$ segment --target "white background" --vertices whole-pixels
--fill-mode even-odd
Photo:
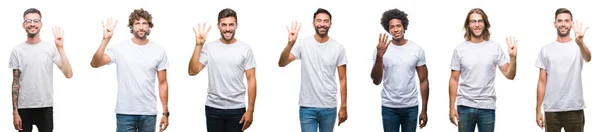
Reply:
[[[300,1],[280,0],[276,1],[208,0],[197,1],[179,0],[160,1],[156,0],[106,0],[84,1],[50,0],[21,0],[4,2],[0,6],[1,29],[0,61],[7,65],[11,49],[15,45],[25,41],[27,35],[21,25],[23,12],[28,8],[33,7],[40,9],[43,17],[42,40],[53,42],[51,27],[55,25],[62,26],[65,31],[65,49],[73,67],[74,75],[72,79],[65,79],[57,68],[55,72],[54,101],[55,132],[104,132],[115,131],[116,75],[115,65],[93,69],[89,63],[102,38],[101,22],[111,15],[119,21],[112,43],[132,37],[126,25],[129,14],[136,8],[146,8],[153,16],[155,25],[149,38],[166,48],[170,61],[170,67],[168,71],[169,93],[170,126],[168,132],[206,131],[204,107],[208,79],[205,71],[191,78],[187,73],[187,67],[194,48],[194,34],[191,28],[201,21],[214,25],[208,36],[209,42],[220,37],[216,24],[218,11],[229,6],[238,12],[239,26],[235,37],[253,47],[257,63],[258,94],[253,124],[247,132],[299,132],[298,102],[300,75],[300,62],[296,61],[284,68],[278,68],[277,63],[280,54],[287,42],[286,25],[290,25],[294,19],[303,23],[299,39],[315,34],[311,25],[313,14],[320,6],[332,12],[332,26],[329,35],[345,46],[348,58],[348,121],[340,126],[336,126],[335,131],[377,132],[382,131],[380,94],[382,86],[374,86],[370,78],[372,55],[379,33],[384,32],[379,20],[386,9],[398,8],[407,12],[410,22],[405,37],[422,46],[426,52],[430,83],[429,124],[421,132],[449,132],[458,130],[448,119],[448,83],[450,71],[450,61],[453,49],[464,40],[462,26],[469,10],[478,6],[488,14],[491,25],[492,39],[506,49],[504,37],[516,36],[519,41],[518,50],[518,72],[514,81],[508,81],[498,71],[496,81],[497,100],[496,131],[543,132],[535,123],[536,86],[538,77],[538,70],[534,65],[540,48],[556,39],[556,31],[553,27],[554,13],[557,8],[565,7],[573,11],[575,20],[581,20],[590,27],[585,38],[594,55],[598,57],[596,46],[599,42],[600,21],[597,16],[600,11],[592,5],[593,0],[535,1],[511,0],[496,1],[488,0],[420,0],[416,1],[396,0],[372,0],[348,3],[341,0],[304,0]],[[599,71],[594,69],[597,58],[584,65],[583,76],[584,95],[587,106],[585,131],[599,131],[600,107],[595,101],[599,99],[596,88],[600,85],[596,79]],[[0,85],[5,87],[0,97],[0,131],[14,131],[12,124],[10,87],[12,78],[11,69],[0,70],[1,79]]]

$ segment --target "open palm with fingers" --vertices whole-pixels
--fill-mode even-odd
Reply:
[[[206,23],[201,24],[203,25],[200,24],[199,23],[197,28],[193,28],[195,35],[196,41],[196,45],[201,45],[202,47],[206,40],[206,37],[212,26],[210,24],[207,28],[206,25]]]
[[[575,21],[573,29],[575,33],[575,37],[577,45],[578,44],[583,44],[583,40],[586,32],[587,32],[588,27],[586,26],[585,25],[585,29],[582,22],[580,21]]]
[[[379,37],[379,41],[377,47],[377,55],[381,57],[383,57],[383,56],[387,50],[388,47],[391,42],[391,40],[388,40],[388,35],[385,33],[380,33]]]
[[[117,20],[113,21],[112,17],[110,17],[104,22],[102,22],[103,28],[103,38],[105,39],[109,39],[113,36],[114,32],[114,30],[118,21]]]
[[[516,38],[512,36],[510,37],[506,37],[507,44],[509,56],[512,58],[516,57],[517,55],[517,48],[518,40],[514,39]]]
[[[296,21],[294,21],[291,26],[292,26],[291,28],[288,26],[286,26],[288,33],[288,43],[293,44],[294,44],[298,37],[299,30],[301,29],[301,23],[299,23]]]
[[[55,40],[56,47],[63,47],[64,38],[63,37],[64,32],[60,27],[56,26],[52,28]]]

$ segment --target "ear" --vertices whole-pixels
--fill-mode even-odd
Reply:
[[[553,23],[554,28],[558,28],[556,21],[554,22]]]

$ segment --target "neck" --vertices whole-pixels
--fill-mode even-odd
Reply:
[[[327,35],[326,35],[323,37],[317,34],[315,34],[314,37],[316,41],[320,43],[324,43],[328,41],[329,40],[329,36]]]
[[[26,43],[29,44],[36,44],[40,42],[41,41],[39,35],[40,34],[36,35],[35,37],[27,37]]]
[[[138,39],[140,38],[133,37],[132,40],[135,44],[140,45],[144,45],[148,43],[149,41],[149,39]]]
[[[393,39],[392,42],[394,45],[400,46],[404,45],[409,41],[403,37],[399,38],[401,39]]]
[[[481,37],[471,37],[470,42],[473,43],[480,43],[484,41],[485,40]]]
[[[238,40],[235,38],[230,39],[232,40],[227,40],[223,38],[221,38],[220,41],[225,44],[232,44],[236,42]]]
[[[570,33],[569,35],[563,36],[558,35],[557,38],[557,42],[562,43],[566,43],[572,40],[571,36],[570,38]]]

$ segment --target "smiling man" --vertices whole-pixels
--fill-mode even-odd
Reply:
[[[13,124],[15,129],[21,132],[31,132],[35,124],[39,132],[52,132],[54,127],[53,112],[54,99],[53,96],[53,64],[59,68],[66,78],[71,78],[73,75],[71,66],[63,47],[63,31],[58,27],[53,28],[55,45],[40,39],[40,32],[42,28],[42,14],[37,8],[29,8],[24,12],[22,25],[27,34],[27,40],[13,47],[10,57],[9,66],[13,73],[12,90]]]
[[[498,67],[505,77],[510,80],[515,79],[516,71],[517,41],[512,37],[506,37],[510,61],[506,56],[499,44],[490,40],[490,23],[486,14],[481,8],[473,8],[468,14],[464,23],[465,36],[464,34],[465,41],[456,47],[453,54],[451,64],[451,76],[449,82],[450,114],[449,114],[451,122],[459,127],[459,132],[473,132],[477,126],[479,132],[493,132],[495,125],[496,93],[495,90],[495,84],[496,68]]]
[[[221,38],[212,42],[205,44],[207,34],[210,30],[212,26],[198,25],[198,29],[194,29],[196,36],[196,42],[193,54],[189,63],[188,72],[189,76],[195,76],[206,67],[208,70],[208,91],[207,100],[205,106],[205,111],[207,127],[207,132],[241,132],[249,128],[252,123],[253,119],[254,106],[256,97],[256,81],[255,74],[256,62],[251,47],[245,43],[235,38],[235,32],[238,26],[237,13],[229,7],[220,11],[218,15],[218,26],[221,36]],[[248,106],[246,107],[246,103],[245,95],[247,90],[248,96]],[[244,77],[246,77],[247,85],[247,89],[244,85]]]
[[[103,25],[104,29],[103,38],[99,47],[93,57],[91,63],[91,67],[98,68],[105,65],[116,64],[118,87],[116,111],[117,125],[117,132],[154,132],[156,128],[156,122],[157,115],[155,85],[156,77],[158,77],[159,86],[158,87],[160,99],[162,106],[162,116],[160,120],[160,132],[164,131],[169,124],[168,116],[170,115],[168,109],[168,93],[167,70],[169,63],[165,49],[147,38],[154,24],[152,20],[152,15],[143,9],[136,9],[130,14],[128,26],[133,36],[131,39],[122,41],[105,50],[114,33],[117,21],[113,21],[110,17]]]

